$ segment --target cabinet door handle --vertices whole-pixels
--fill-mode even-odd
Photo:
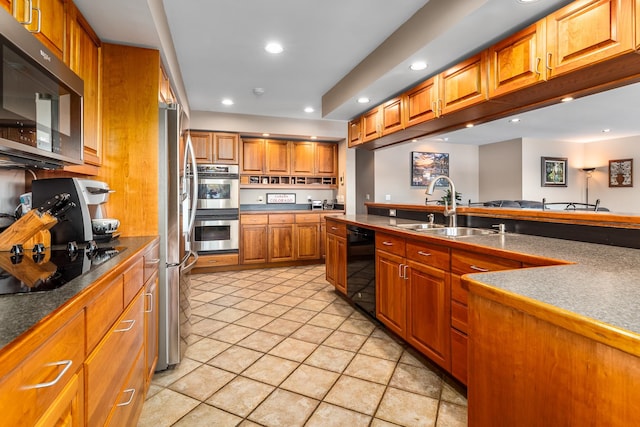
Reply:
[[[160,260],[161,259],[157,258],[155,259],[149,259],[149,260],[146,265],[148,265],[150,266],[159,264]]]
[[[124,320],[120,323],[124,323],[128,324],[128,327],[123,328],[114,330],[114,332],[126,332],[132,329],[136,321],[135,319],[130,319],[132,320]]]
[[[25,0],[23,3],[26,5],[25,12],[22,13],[27,13],[28,10],[28,19],[24,21],[22,21],[18,20],[19,23],[23,25],[30,25],[32,22],[32,12],[33,8],[32,4],[32,0]],[[12,15],[17,18],[16,16],[17,12],[17,7],[18,1],[14,0],[12,3]]]
[[[539,77],[541,75],[541,71],[539,67],[540,67],[541,59],[540,57],[536,57],[536,63],[534,71]]]
[[[545,65],[547,70],[551,71],[552,69],[551,65],[552,53],[550,52],[548,52],[546,58],[546,63]]]
[[[430,256],[433,254],[429,253],[422,251],[418,251],[418,254],[424,256]]]
[[[403,269],[403,264],[398,264],[398,276],[401,278],[403,278],[402,267]]]
[[[405,264],[403,270],[403,277],[406,281],[408,279],[408,275],[407,274],[408,268],[409,266]]]
[[[385,241],[381,243],[384,245],[387,246],[393,246],[393,243],[391,242]]]
[[[488,272],[491,270],[487,269],[473,265],[470,265],[470,268],[473,270],[481,272]]]
[[[35,30],[29,30],[31,33],[36,34],[40,33],[41,31],[41,26],[42,20],[41,11],[39,7],[33,7],[33,11],[36,11],[37,13],[38,18],[37,21],[37,26]]]
[[[129,399],[126,402],[120,403],[116,405],[118,407],[125,406],[129,405],[132,401],[136,390],[133,388],[129,389],[127,389],[122,392],[126,393],[130,393]]]
[[[442,115],[442,100],[439,98],[437,101],[438,112],[437,115],[440,116]]]
[[[23,389],[35,389],[51,387],[60,381],[60,380],[65,374],[73,364],[73,360],[61,360],[63,361],[54,362],[44,365],[47,366],[60,366],[65,365],[63,369],[59,373],[56,378],[51,381],[29,386],[24,386]]]
[[[145,310],[144,313],[152,313],[153,311],[153,294],[151,293],[145,293],[145,297],[148,297],[148,309]]]

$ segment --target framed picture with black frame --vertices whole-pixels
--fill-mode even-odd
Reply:
[[[546,187],[567,187],[567,158],[553,157],[541,157],[541,186]]]

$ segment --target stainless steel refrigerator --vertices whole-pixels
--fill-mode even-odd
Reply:
[[[160,104],[159,120],[159,189],[158,193],[159,205],[160,263],[159,274],[159,334],[157,371],[168,369],[180,362],[186,349],[191,324],[190,287],[190,272],[197,259],[197,254],[191,251],[191,238],[195,216],[195,206],[190,206],[197,201],[197,197],[189,193],[197,190],[197,172],[191,176],[187,176],[182,172],[187,170],[187,164],[191,165],[189,170],[196,171],[195,157],[190,138],[186,138],[184,145],[181,150],[180,128],[181,112],[179,105],[168,105]]]

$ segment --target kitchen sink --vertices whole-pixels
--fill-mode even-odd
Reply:
[[[440,229],[445,227],[445,226],[441,224],[427,223],[420,223],[416,224],[397,224],[397,227],[408,230],[417,231],[429,230],[436,229]]]
[[[429,234],[447,237],[460,237],[469,236],[488,235],[495,234],[498,232],[496,230],[484,229],[480,228],[464,227],[444,227],[440,228],[435,228],[423,231]]]

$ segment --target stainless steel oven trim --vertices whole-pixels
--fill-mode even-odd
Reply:
[[[197,203],[197,209],[239,209],[239,179],[200,177],[198,180],[198,185],[208,184],[221,185],[229,184],[231,186],[230,191],[231,195],[231,199],[204,199],[198,198]]]
[[[196,218],[194,228],[216,226],[230,226],[230,240],[202,241],[195,240],[195,231],[192,243],[195,251],[211,251],[234,250],[239,249],[239,220],[236,219],[232,220],[226,219],[222,220],[206,219],[200,219]]]

